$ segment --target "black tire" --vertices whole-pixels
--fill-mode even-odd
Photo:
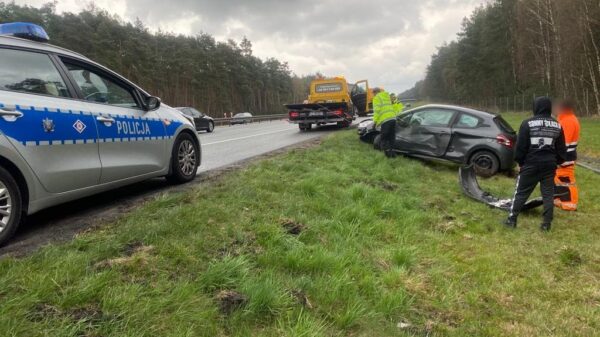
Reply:
[[[493,176],[498,173],[500,165],[498,157],[494,153],[490,151],[485,150],[481,150],[474,153],[469,160],[469,164],[473,165],[473,167],[477,175],[488,178]]]
[[[374,138],[373,145],[374,149],[379,150],[381,150],[381,134],[379,134]]]
[[[23,206],[22,203],[21,193],[16,181],[8,171],[1,167],[0,168],[0,191],[5,189],[5,193],[0,193],[0,210],[3,212],[0,215],[0,246],[3,246],[14,234],[21,222]],[[9,215],[4,215],[7,209],[9,210]]]
[[[347,128],[351,126],[351,122],[347,121],[343,121],[341,122],[337,122],[337,127],[342,128]]]
[[[362,136],[360,136],[360,140],[369,144],[374,144],[375,139],[378,134],[373,132],[369,132]]]
[[[181,184],[189,182],[195,178],[201,158],[201,153],[198,145],[191,135],[187,133],[181,133],[176,139],[172,149],[170,174],[166,177],[169,182],[175,184]]]
[[[208,127],[206,131],[209,133],[212,133],[214,130],[214,122],[209,122]]]

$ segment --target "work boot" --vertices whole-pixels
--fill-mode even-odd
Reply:
[[[515,229],[517,226],[517,220],[513,218],[509,217],[502,224],[508,228]]]
[[[551,228],[551,224],[549,223],[543,223],[540,225],[540,229],[545,232],[549,232]]]

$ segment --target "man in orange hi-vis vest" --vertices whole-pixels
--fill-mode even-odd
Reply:
[[[577,210],[578,198],[578,190],[576,185],[575,172],[575,166],[577,158],[577,147],[580,135],[580,124],[574,112],[574,104],[568,100],[560,103],[557,108],[557,120],[561,125],[565,137],[565,141],[567,148],[566,161],[560,165],[556,172],[555,181],[555,193],[559,196],[555,198],[555,206],[567,211],[573,211]]]

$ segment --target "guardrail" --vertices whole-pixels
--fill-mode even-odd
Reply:
[[[249,120],[248,124],[249,123],[259,122],[258,123],[276,120],[282,120],[288,118],[288,114],[275,114],[271,115],[261,115],[255,116],[248,118],[241,118],[236,121],[243,120]],[[215,125],[223,126],[224,125],[230,125],[232,120],[236,120],[235,118],[214,118]]]

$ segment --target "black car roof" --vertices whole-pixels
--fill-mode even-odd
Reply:
[[[429,104],[414,108],[405,112],[407,113],[419,110],[426,108],[430,108],[449,109],[472,114],[480,117],[495,118],[498,114],[473,109],[465,107],[457,106],[453,105],[435,104]]]

